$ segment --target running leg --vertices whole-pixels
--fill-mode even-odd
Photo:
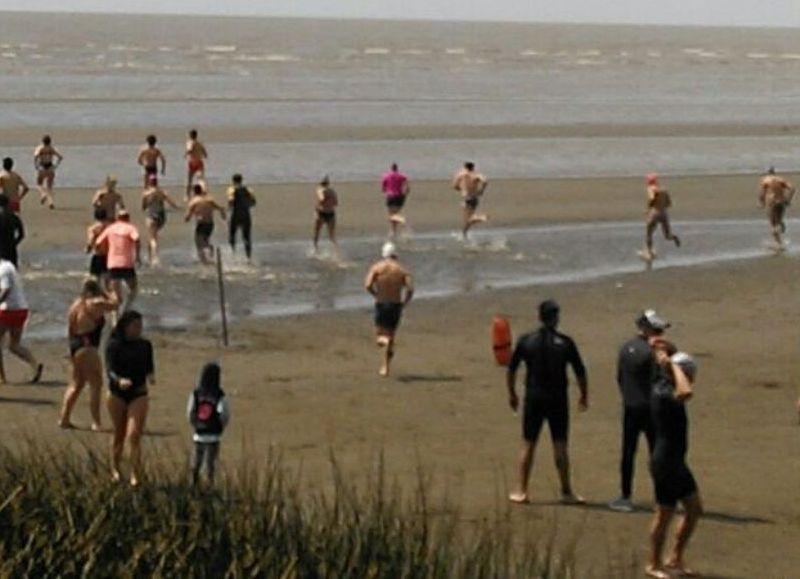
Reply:
[[[703,509],[701,500],[697,492],[690,497],[683,501],[685,509],[685,514],[679,525],[676,536],[676,542],[673,550],[666,564],[668,568],[675,569],[685,574],[692,574],[685,566],[684,555],[688,543],[695,529],[699,519],[702,515]]]
[[[41,377],[43,366],[36,359],[30,351],[25,347],[21,345],[23,328],[9,330],[10,339],[9,350],[15,355],[22,360],[28,363],[34,373],[30,383],[37,383]]]
[[[252,223],[250,219],[247,219],[242,225],[242,234],[245,251],[248,262],[252,259],[252,240],[251,236],[252,232]]]

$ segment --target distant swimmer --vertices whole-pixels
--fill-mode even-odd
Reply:
[[[521,404],[516,391],[516,378],[519,367],[524,362],[527,368],[526,386],[523,410],[523,444],[518,463],[518,488],[508,496],[511,503],[524,504],[529,502],[528,486],[537,442],[542,426],[548,423],[554,450],[555,460],[561,484],[561,502],[565,504],[581,504],[585,500],[573,492],[570,477],[570,465],[568,451],[569,419],[569,405],[567,367],[571,367],[577,379],[581,394],[578,406],[580,411],[588,410],[588,384],[587,373],[576,345],[572,339],[557,331],[560,318],[560,307],[555,301],[547,300],[539,305],[539,318],[542,324],[541,328],[520,338],[514,351],[507,375],[507,383],[510,407],[516,412]]]
[[[100,234],[95,242],[96,252],[107,252],[107,260],[111,289],[117,302],[124,312],[130,308],[138,292],[138,284],[136,266],[141,263],[141,243],[138,229],[130,223],[130,215],[125,209],[118,213],[117,220],[109,226]],[[124,300],[123,283],[128,287],[128,297]]]
[[[383,361],[379,374],[384,377],[389,375],[390,367],[395,351],[396,332],[400,324],[403,311],[414,296],[414,285],[411,273],[398,259],[394,244],[387,242],[382,249],[382,259],[371,267],[365,281],[365,288],[375,299],[375,322],[378,346],[384,350]]]
[[[72,363],[72,377],[65,393],[58,426],[65,429],[74,428],[70,418],[80,395],[88,382],[90,389],[90,409],[92,420],[91,431],[101,432],[101,397],[103,382],[103,365],[99,350],[102,334],[106,323],[105,314],[116,311],[118,304],[113,296],[108,297],[97,279],[89,278],[83,284],[80,296],[72,303],[67,316],[69,350]]]
[[[766,208],[772,232],[776,245],[776,250],[780,251],[784,249],[783,235],[786,231],[785,218],[785,212],[792,202],[795,192],[794,186],[788,181],[777,175],[774,167],[770,167],[762,180],[759,198],[759,205]]]
[[[329,238],[336,254],[338,254],[338,247],[336,239],[336,210],[338,206],[338,195],[331,185],[329,176],[325,175],[321,180],[316,190],[315,216],[313,242],[315,254],[318,250],[318,246],[321,232],[323,226],[327,227]]]
[[[9,208],[14,212],[19,214],[21,211],[21,204],[23,199],[29,191],[29,187],[25,181],[19,174],[14,171],[14,159],[6,157],[3,161],[3,171],[0,175],[0,192],[8,198],[9,202]]]
[[[117,190],[117,182],[116,178],[112,176],[108,176],[103,187],[96,191],[92,201],[92,204],[95,209],[103,209],[106,213],[109,219],[115,220],[119,210],[125,209],[125,205],[123,197]]]
[[[8,260],[18,269],[18,247],[25,237],[25,232],[23,223],[20,217],[15,213],[9,209],[9,199],[5,196],[0,194],[0,258]]]
[[[0,259],[0,345],[4,341],[5,335],[9,334],[9,351],[28,364],[32,371],[32,377],[30,383],[35,384],[40,381],[44,367],[21,342],[25,326],[29,316],[29,307],[24,291],[21,279],[14,265],[8,260]],[[6,376],[1,353],[0,354],[0,384],[6,384]]]
[[[466,162],[464,166],[455,176],[453,182],[453,188],[461,193],[463,200],[463,225],[462,234],[465,241],[468,237],[469,230],[475,225],[486,222],[489,217],[477,213],[478,205],[489,183],[483,175],[475,171],[475,164],[471,162]]]
[[[395,240],[400,227],[405,226],[406,220],[401,214],[410,191],[408,179],[404,174],[400,172],[397,163],[391,165],[390,171],[384,174],[382,178],[382,191],[385,195],[390,225],[390,237]]]
[[[243,182],[242,174],[235,174],[232,178],[232,185],[227,192],[228,206],[230,211],[229,232],[229,242],[231,249],[235,254],[238,231],[241,230],[242,237],[248,262],[252,260],[252,220],[251,211],[256,205],[256,198],[252,192]]]
[[[149,178],[149,185],[142,195],[142,209],[145,213],[149,236],[148,251],[149,265],[154,266],[159,264],[159,233],[166,223],[167,216],[166,211],[166,205],[170,206],[174,209],[178,209],[177,203],[170,197],[168,193],[159,187],[157,176],[151,175]]]
[[[677,248],[681,246],[681,242],[678,236],[672,233],[669,218],[668,211],[672,204],[669,192],[661,188],[656,174],[647,174],[647,207],[646,230],[646,246],[642,256],[646,260],[651,261],[655,259],[656,255],[653,249],[653,235],[659,224],[666,240],[674,242]]]
[[[193,217],[196,221],[195,234],[194,238],[199,260],[205,265],[211,264],[213,248],[210,240],[214,230],[214,213],[219,212],[223,220],[227,219],[225,208],[221,206],[208,194],[206,188],[200,183],[196,183],[193,188],[194,197],[189,204],[185,218],[185,222],[189,222]]]
[[[198,138],[198,131],[193,129],[189,133],[189,138],[186,143],[185,152],[185,157],[187,161],[187,182],[185,195],[187,200],[190,200],[194,179],[205,180],[205,162],[208,157],[207,150],[204,144]]]
[[[99,280],[102,286],[106,291],[110,290],[107,262],[107,246],[101,247],[96,243],[101,234],[115,221],[109,217],[105,209],[97,207],[94,214],[95,222],[87,228],[87,241],[85,249],[86,253],[91,255],[89,266],[89,272],[91,276]]]
[[[144,172],[143,177],[144,188],[148,186],[148,179],[150,175],[157,175],[160,163],[162,176],[166,174],[166,159],[162,152],[157,146],[157,139],[155,135],[149,135],[146,139],[146,144],[140,150],[138,157],[138,164],[142,167]]]
[[[34,151],[34,163],[37,173],[37,184],[40,194],[40,202],[42,205],[47,204],[50,209],[55,209],[54,196],[54,183],[57,169],[63,160],[61,153],[53,146],[51,137],[47,135],[43,137],[42,142]]]

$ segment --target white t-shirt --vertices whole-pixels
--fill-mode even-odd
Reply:
[[[10,261],[0,260],[0,291],[10,290],[6,299],[0,305],[0,310],[7,310],[11,311],[18,310],[27,310],[29,306],[25,297],[21,279],[15,267]]]

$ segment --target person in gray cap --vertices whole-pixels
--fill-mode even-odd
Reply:
[[[635,510],[631,498],[635,459],[640,435],[644,433],[651,455],[653,450],[654,439],[650,415],[650,400],[653,383],[655,379],[656,366],[649,340],[654,337],[661,336],[671,325],[657,314],[654,309],[643,311],[635,322],[640,333],[622,346],[619,353],[617,369],[617,381],[622,398],[623,408],[621,475],[621,496],[610,502],[609,507],[613,510],[623,512],[631,512]]]
[[[520,403],[516,390],[516,374],[521,363],[525,362],[527,369],[526,387],[523,414],[523,445],[519,458],[519,481],[517,490],[510,494],[509,501],[520,505],[529,502],[528,486],[537,440],[544,422],[548,423],[554,448],[555,460],[561,483],[561,502],[565,504],[581,504],[586,501],[574,494],[571,484],[568,451],[569,411],[567,366],[571,366],[577,378],[581,393],[578,409],[585,411],[588,407],[588,383],[586,370],[574,341],[567,336],[557,331],[560,317],[560,307],[554,300],[547,300],[539,305],[539,316],[542,326],[539,330],[522,336],[517,343],[507,374],[507,383],[510,407],[516,412]]]

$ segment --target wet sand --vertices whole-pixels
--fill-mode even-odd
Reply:
[[[691,461],[709,510],[690,552],[690,561],[699,571],[722,577],[791,577],[797,572],[800,535],[800,428],[793,408],[797,393],[795,286],[797,259],[784,257],[615,277],[589,283],[480,293],[443,300],[420,301],[407,310],[393,379],[377,378],[378,354],[373,345],[370,312],[359,311],[240,323],[232,329],[232,347],[222,352],[213,327],[155,333],[159,384],[153,391],[147,450],[187,448],[190,435],[182,412],[202,362],[216,357],[223,362],[225,384],[234,405],[234,421],[224,446],[223,461],[232,470],[240,459],[263,458],[271,447],[281,450],[288,467],[301,468],[305,482],[314,486],[328,481],[328,453],[332,449],[345,470],[360,477],[383,451],[388,474],[411,489],[420,463],[463,509],[466,522],[493,516],[513,480],[520,421],[507,409],[503,372],[493,365],[488,340],[491,315],[507,314],[518,331],[532,327],[535,302],[555,295],[564,307],[563,329],[577,339],[590,370],[592,407],[587,415],[573,414],[572,448],[575,486],[591,503],[586,509],[553,507],[558,487],[546,435],[533,478],[534,506],[513,511],[514,528],[547,534],[557,522],[561,541],[578,537],[579,576],[605,576],[611,558],[644,560],[648,511],[626,516],[605,511],[603,504],[616,496],[619,443],[619,400],[613,378],[617,345],[633,333],[632,320],[638,310],[653,305],[676,323],[671,335],[681,347],[696,354],[701,366],[697,397],[691,404]],[[494,182],[485,206],[498,226],[540,223],[630,219],[642,217],[642,191],[639,179]],[[33,344],[49,361],[47,385],[36,387],[10,385],[0,388],[0,434],[13,444],[30,437],[54,443],[105,445],[104,437],[83,432],[63,433],[54,425],[68,367],[62,342]],[[670,179],[677,219],[754,216],[756,177]],[[309,229],[311,186],[259,186],[258,238],[302,238]],[[31,236],[25,249],[81,247],[87,191],[63,192],[68,208],[54,213],[30,205],[24,210]],[[407,214],[418,231],[455,227],[458,216],[455,195],[442,183],[416,183]],[[338,185],[342,198],[342,235],[382,232],[384,211],[371,184]],[[646,509],[652,502],[645,452],[639,454],[636,499]],[[172,218],[165,243],[185,243],[190,231]],[[88,401],[81,399],[74,421],[88,426]],[[22,378],[24,370],[16,361],[9,361],[10,380]]]

